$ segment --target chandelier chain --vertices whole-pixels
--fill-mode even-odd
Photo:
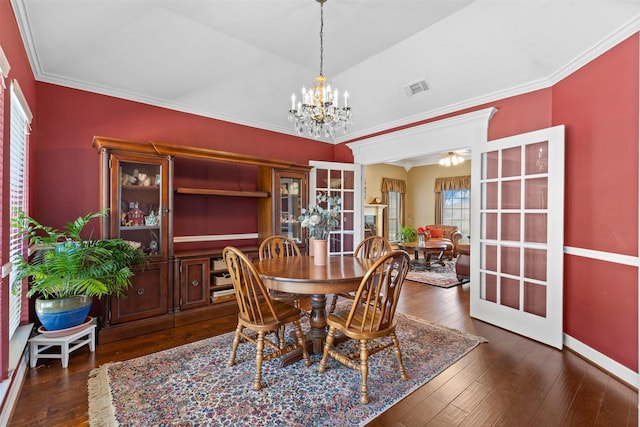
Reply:
[[[345,132],[348,124],[352,123],[352,114],[348,102],[348,93],[344,91],[344,100],[341,106],[338,90],[331,87],[323,73],[324,61],[324,3],[328,0],[316,0],[320,5],[320,74],[308,90],[303,86],[302,91],[302,99],[296,104],[295,93],[291,98],[291,107],[288,118],[293,124],[300,135],[306,130],[308,135],[317,139],[322,136],[326,138],[334,138],[338,130]]]
[[[326,0],[325,1],[321,1],[320,28],[320,34],[319,32],[320,40],[320,71],[319,75],[323,77],[323,29],[324,25],[323,14],[323,9],[324,3]]]

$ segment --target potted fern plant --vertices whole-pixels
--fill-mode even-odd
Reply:
[[[416,229],[414,227],[410,226],[403,226],[400,230],[398,234],[398,236],[402,242],[414,242],[418,240],[418,233]]]
[[[93,219],[106,215],[106,211],[88,214],[66,224],[62,231],[42,224],[19,210],[12,223],[13,227],[35,252],[30,258],[18,254],[12,260],[12,268],[15,273],[14,286],[25,279],[29,280],[28,297],[36,296],[35,311],[38,318],[46,330],[50,331],[64,329],[82,324],[87,317],[93,297],[99,298],[110,295],[121,295],[131,284],[131,278],[134,274],[131,267],[146,263],[148,256],[137,248],[141,245],[121,239],[98,239],[82,236],[83,229]]]

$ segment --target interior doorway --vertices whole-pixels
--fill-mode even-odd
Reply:
[[[365,166],[365,178],[367,174],[366,166],[389,165],[387,171],[380,172],[391,178],[404,179],[415,167],[438,163],[442,153],[451,151],[463,154],[470,159],[472,146],[477,142],[487,142],[489,121],[497,110],[493,107],[445,119],[347,144],[354,154],[354,162]],[[424,193],[424,198],[420,197],[420,202],[415,201],[419,199],[411,196],[407,201],[406,211],[412,213],[406,217],[406,225],[417,227],[433,223],[435,199],[434,193],[427,188]],[[364,204],[375,203],[372,199],[378,197],[378,183],[365,180]],[[451,176],[460,175],[471,175],[472,163],[468,162],[466,166],[457,166],[447,171]],[[424,179],[433,183],[433,177]],[[414,181],[419,181],[422,177],[417,177]],[[388,236],[391,241],[395,236]]]

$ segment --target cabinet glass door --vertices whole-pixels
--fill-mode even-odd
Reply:
[[[117,166],[116,186],[117,200],[113,205],[112,209],[117,211],[117,217],[113,217],[113,223],[117,232],[117,236],[129,241],[138,242],[144,252],[153,257],[166,257],[165,238],[163,234],[163,214],[165,203],[163,196],[163,185],[164,165],[162,161],[156,162],[134,161],[119,159]]]
[[[279,233],[292,239],[299,245],[306,246],[306,241],[302,232],[302,228],[298,218],[301,214],[301,210],[306,197],[303,197],[305,189],[303,179],[294,177],[287,177],[281,176],[279,179],[280,198],[279,199],[279,220],[280,228]]]

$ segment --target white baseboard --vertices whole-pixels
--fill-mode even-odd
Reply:
[[[637,391],[639,387],[639,374],[597,351],[565,333],[563,339],[564,345],[591,362],[626,383]]]

